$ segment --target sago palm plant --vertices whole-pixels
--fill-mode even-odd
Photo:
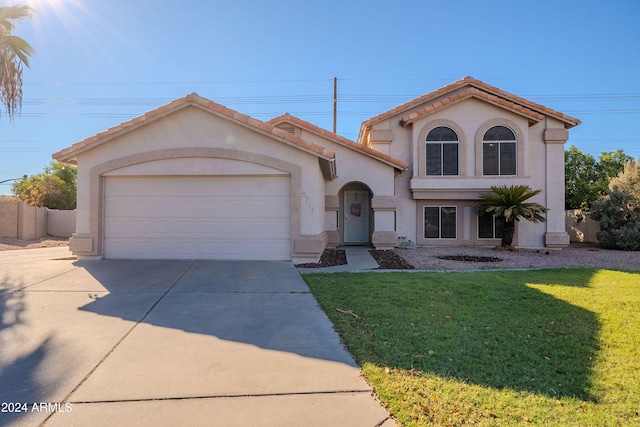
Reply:
[[[518,185],[508,186],[491,186],[492,192],[480,194],[480,198],[486,202],[476,207],[475,212],[479,215],[493,215],[498,219],[504,220],[504,225],[501,243],[502,247],[511,247],[515,231],[515,223],[522,218],[535,223],[547,221],[543,215],[548,209],[540,204],[532,202],[525,202],[539,193],[543,190],[531,190],[529,186],[525,185]]]

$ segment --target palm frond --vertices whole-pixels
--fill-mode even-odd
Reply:
[[[15,35],[11,34],[15,27],[14,21],[26,18],[31,18],[32,10],[29,6],[18,5],[10,6],[0,7],[0,103],[4,106],[11,121],[20,112],[22,104],[22,83],[23,66],[30,67],[29,57],[33,54],[33,48],[23,39]]]
[[[17,36],[9,35],[0,35],[0,49],[8,51],[9,55],[14,55],[19,58],[22,63],[29,68],[30,66],[29,58],[28,57],[33,55],[34,50],[28,42],[21,38]]]
[[[29,6],[23,5],[15,5],[11,6],[4,6],[0,7],[0,26],[5,33],[10,33],[14,30],[15,26],[13,21],[20,20],[25,18],[30,19],[32,18],[33,9]]]
[[[519,185],[509,186],[504,185],[491,187],[492,192],[480,194],[479,198],[487,203],[475,207],[475,212],[481,215],[486,214],[492,214],[499,217],[503,217],[507,221],[518,221],[521,217],[533,222],[542,222],[546,219],[541,215],[549,210],[547,208],[537,203],[525,203],[525,201],[539,194],[543,190],[531,190],[529,186],[525,185]]]

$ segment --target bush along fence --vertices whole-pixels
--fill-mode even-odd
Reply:
[[[54,210],[46,208],[28,206],[23,202],[0,202],[0,237],[10,238],[24,240],[29,240],[38,238],[48,235],[59,237],[69,237],[75,232],[76,216],[76,210]]]

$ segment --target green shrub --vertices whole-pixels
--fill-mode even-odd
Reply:
[[[607,195],[601,198],[592,205],[590,217],[595,220],[599,221],[601,230],[596,236],[603,248],[640,251],[640,178],[640,168],[637,162],[631,161],[626,164],[625,170],[620,176],[612,181]]]

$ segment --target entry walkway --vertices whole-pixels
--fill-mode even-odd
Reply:
[[[338,248],[346,251],[347,264],[343,265],[320,268],[298,268],[299,273],[330,272],[358,272],[370,270],[379,268],[378,264],[369,252],[373,248],[358,246],[346,246]]]
[[[135,426],[212,425],[237,426],[394,426],[394,422],[373,396],[368,385],[291,262],[153,261],[72,261],[66,248],[0,252],[0,402],[25,402],[26,412],[0,413],[0,425],[20,426],[47,425]]]

